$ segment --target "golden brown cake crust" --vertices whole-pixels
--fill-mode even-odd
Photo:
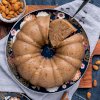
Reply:
[[[84,47],[82,43],[78,42],[74,43],[68,45],[62,46],[62,47],[57,49],[57,53],[60,54],[67,56],[68,56],[78,59],[82,60],[82,59],[84,55]]]
[[[33,21],[32,20],[27,22],[26,22],[24,26],[22,27],[21,31],[26,35],[36,42],[41,45],[43,45],[43,41],[44,43],[42,36],[37,22],[35,21],[37,20]]]
[[[68,22],[67,20],[61,19],[57,19],[53,21],[50,23],[49,37],[52,45],[54,46],[58,46],[61,41],[62,41],[72,33],[76,31],[76,30],[73,25]]]
[[[39,52],[41,50],[35,46],[25,42],[18,40],[17,39],[14,43],[12,48],[13,48],[14,55],[17,56],[21,56],[26,54],[30,54]]]
[[[33,85],[42,87],[46,88],[50,88],[62,85],[63,84],[66,82],[71,80],[79,68],[81,67],[82,61],[81,61],[84,55],[84,50],[83,41],[84,37],[79,33],[71,36],[72,33],[77,31],[76,30],[73,25],[68,22],[67,20],[61,19],[57,19],[50,22],[50,16],[38,16],[40,17],[35,17],[31,20],[26,22],[18,33],[16,37],[16,39],[12,47],[14,55],[14,63],[18,72],[24,79],[28,81]],[[44,45],[46,45],[50,46],[50,51],[51,49],[55,50],[55,55],[54,55],[50,58],[46,57],[42,55]],[[50,27],[50,31],[49,29]],[[70,38],[69,36],[70,34]],[[50,43],[51,41],[51,45]]]
[[[48,44],[48,36],[49,26],[50,20],[50,16],[39,16],[41,17],[37,17],[36,21],[37,21],[39,28],[45,43]]]

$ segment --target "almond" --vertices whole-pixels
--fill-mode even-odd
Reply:
[[[12,0],[11,3],[16,3],[18,1],[16,0]]]
[[[10,20],[11,18],[12,17],[6,16],[6,19]]]
[[[14,15],[10,15],[12,14],[8,15],[9,18],[14,18]]]
[[[19,12],[22,13],[23,11],[22,7],[21,9],[20,7]]]
[[[97,80],[94,80],[93,82],[93,86],[96,87],[97,85]]]
[[[8,5],[8,1],[4,0],[2,0],[2,4],[7,5]]]
[[[9,3],[8,7],[9,11],[13,8],[12,7]]]
[[[17,16],[21,13],[23,12],[23,2],[20,0],[1,0],[0,7],[0,12],[2,16],[3,17],[7,19],[9,19],[13,18]]]
[[[100,70],[98,69],[100,68],[96,65],[93,65],[93,69],[96,71]]]
[[[4,13],[6,9],[5,6],[1,6],[1,9]]]
[[[14,11],[10,11],[9,14],[12,15],[14,14]]]
[[[91,96],[91,93],[89,92],[87,92],[87,99],[90,100]]]
[[[5,13],[8,14],[9,14],[9,9],[7,7]]]
[[[3,11],[2,13],[2,17],[5,18],[6,18],[6,15]]]
[[[100,65],[100,60],[97,60],[95,63],[95,64]]]
[[[21,7],[22,9],[24,5],[23,2],[20,2]]]
[[[17,11],[20,7],[18,3],[14,4],[14,10]]]
[[[14,13],[15,18],[18,14],[16,13]]]

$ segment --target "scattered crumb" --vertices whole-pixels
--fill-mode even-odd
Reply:
[[[97,85],[97,80],[94,80],[93,82],[93,86],[96,87]]]
[[[96,71],[100,70],[98,69],[100,68],[96,65],[93,65],[93,69]]]
[[[90,100],[91,96],[91,93],[89,92],[87,92],[87,99]]]

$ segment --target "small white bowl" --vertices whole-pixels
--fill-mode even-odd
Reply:
[[[26,8],[26,1],[24,0],[20,0],[24,3],[23,12],[21,13],[16,17],[12,18],[9,20],[5,18],[4,19],[0,13],[0,20],[7,23],[11,23],[15,22],[23,16],[25,12]],[[1,3],[1,0],[0,1]]]

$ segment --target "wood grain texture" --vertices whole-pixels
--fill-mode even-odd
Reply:
[[[31,11],[35,10],[44,9],[51,8],[55,8],[57,6],[52,6],[40,5],[30,5],[26,7],[26,11],[25,14],[26,14]]]

